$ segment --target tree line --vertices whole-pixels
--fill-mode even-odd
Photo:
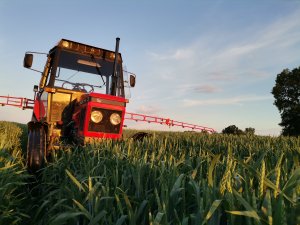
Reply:
[[[281,73],[277,74],[274,87],[271,92],[274,96],[275,100],[273,104],[277,107],[281,116],[281,121],[279,124],[282,128],[281,134],[284,136],[300,136],[300,67],[290,70],[285,68]],[[255,129],[250,127],[245,129],[244,131],[239,129],[236,125],[230,125],[222,130],[222,134],[229,134],[242,135],[246,134],[255,135]]]
[[[245,130],[244,131],[240,129],[235,125],[231,125],[227,127],[222,130],[222,133],[225,134],[243,135],[254,135],[255,133],[255,128],[249,127],[250,128],[245,128]]]

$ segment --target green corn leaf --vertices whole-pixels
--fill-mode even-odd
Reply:
[[[137,222],[141,221],[147,213],[146,210],[147,212],[148,204],[149,204],[147,200],[144,200],[140,205],[138,210],[137,213]]]
[[[266,193],[261,209],[263,213],[267,219],[269,225],[272,225],[273,224],[272,209],[271,198],[270,194],[270,190],[268,189],[266,192]]]
[[[189,219],[190,218],[187,217],[183,218],[183,219],[181,223],[181,225],[188,225],[189,223]]]
[[[242,216],[251,217],[259,221],[260,219],[258,215],[255,211],[226,211],[226,212],[234,215],[238,215]]]
[[[79,216],[84,214],[80,212],[64,212],[66,213],[62,213],[57,216],[51,221],[49,225],[56,225],[65,224],[68,220],[73,219],[74,219]]]
[[[127,215],[123,215],[117,220],[116,225],[119,225],[126,224],[126,220],[128,216]]]
[[[246,164],[241,160],[236,160],[247,169],[249,170],[249,172],[258,177],[260,176],[260,173],[257,171],[252,167]],[[278,193],[282,193],[281,190],[278,189],[274,183],[267,178],[265,176],[264,181],[265,185],[270,188],[277,191]],[[283,192],[283,196],[289,201],[292,203],[294,203],[294,201],[288,196]]]
[[[163,210],[160,199],[157,189],[155,187],[154,191],[156,202],[158,206],[158,210],[162,211]]]
[[[132,206],[128,197],[125,193],[123,193],[124,201],[125,199],[125,204],[126,204],[129,216],[130,220],[131,219],[133,215],[133,211]]]
[[[292,196],[292,191],[297,185],[300,181],[300,168],[296,168],[298,169],[294,170],[292,175],[291,175],[289,179],[284,186],[282,190],[282,191],[285,195]]]
[[[86,198],[84,199],[86,200],[93,199],[91,198],[95,197],[96,193],[98,189],[101,185],[101,183],[97,182],[89,191],[89,192]]]
[[[222,200],[215,200],[209,210],[203,222],[202,221],[202,225],[206,223],[211,217],[216,210],[219,206],[221,204]]]
[[[165,214],[161,212],[158,212],[155,217],[154,221],[154,225],[156,225],[160,224]]]
[[[172,194],[172,192],[176,192],[180,187],[183,179],[184,179],[185,175],[183,174],[181,174],[176,180],[173,186],[171,192],[171,196]]]
[[[233,188],[233,192],[235,196],[238,200],[245,208],[247,212],[246,214],[249,215],[250,212],[251,217],[256,218],[254,219],[260,220],[260,218],[256,212],[248,202],[234,189]],[[237,211],[232,211],[235,212]]]
[[[121,214],[124,214],[122,204],[121,204],[119,196],[116,194],[115,193],[115,197],[117,204],[118,208]]]
[[[217,154],[219,155],[215,155],[212,161],[210,167],[209,165],[208,178],[208,182],[209,186],[213,187],[213,173],[216,163],[218,162],[221,155],[222,154]]]
[[[104,210],[103,210],[95,216],[91,221],[89,224],[90,225],[94,225],[98,224],[98,222],[108,213]]]
[[[92,180],[90,176],[88,178],[88,187],[89,193],[92,189]]]
[[[277,201],[276,201],[274,217],[274,225],[287,225],[286,217],[286,213],[285,210],[286,210],[284,202],[283,196],[281,193],[278,197]]]
[[[87,211],[83,205],[77,201],[78,200],[73,199],[73,202],[76,204],[83,214],[84,215],[90,220],[92,219],[92,218],[91,214]]]
[[[47,210],[48,211],[46,212],[51,214],[52,212],[53,211],[54,211],[59,207],[63,204],[61,203],[63,203],[67,200],[66,199],[62,199],[57,202],[52,206],[51,207],[51,208]]]
[[[41,206],[40,204],[40,206],[36,212],[35,215],[34,220],[36,220],[36,219],[42,211],[50,202],[49,200],[45,200],[42,204]]]
[[[85,193],[85,189],[84,188],[80,183],[71,173],[72,172],[70,172],[66,169],[65,171],[70,178],[73,182],[78,188],[80,190],[84,191]]]

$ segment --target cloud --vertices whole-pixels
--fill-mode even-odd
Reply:
[[[161,110],[160,108],[156,106],[150,106],[152,105],[147,106],[145,105],[141,105],[135,110],[137,113],[151,115],[158,114]]]
[[[208,74],[208,78],[209,76],[208,80],[215,81],[233,81],[238,78],[236,77],[238,76],[232,75],[234,74],[229,74],[225,71],[215,71]]]
[[[199,93],[214,93],[219,91],[221,90],[216,87],[217,86],[207,85],[199,85],[201,86],[196,86],[192,89],[196,92]]]
[[[247,102],[252,102],[263,101],[272,99],[272,97],[270,96],[237,96],[235,97],[230,98],[212,99],[199,100],[187,99],[183,100],[183,102],[184,106],[189,107],[197,106],[210,105],[234,105],[241,104]]]
[[[247,67],[242,67],[243,65],[252,66],[252,68],[258,68],[262,65],[266,66],[266,64],[273,65],[278,59],[281,60],[280,55],[277,57],[276,52],[280,52],[277,54],[284,54],[284,52],[288,53],[289,51],[288,47],[291,47],[300,42],[299,35],[300,37],[300,22],[299,17],[300,11],[298,10],[293,14],[275,22],[264,28],[259,28],[252,36],[241,39],[235,42],[231,42],[220,51],[213,55],[214,61],[213,65],[216,65],[217,70],[221,69],[232,72],[240,70],[245,72],[247,75]],[[263,58],[267,53],[268,58]]]
[[[149,55],[152,59],[153,60],[165,61],[170,60],[187,60],[191,58],[195,55],[195,52],[189,47],[182,47],[184,48],[179,48],[175,50],[171,51],[167,53],[160,53],[148,52]]]
[[[178,88],[184,93],[188,92],[199,93],[205,93],[209,94],[219,92],[221,91],[221,89],[214,85],[205,84],[203,85],[197,85],[191,84],[193,85],[183,85]]]
[[[279,64],[285,64],[296,59],[297,46],[299,46],[300,40],[300,18],[299,20],[300,11],[298,10],[292,14],[278,20],[271,24],[253,27],[252,30],[245,28],[245,30],[231,31],[222,30],[211,33],[206,36],[197,37],[194,42],[176,47],[172,46],[172,50],[168,50],[162,48],[161,52],[148,52],[155,65],[157,71],[154,71],[161,77],[165,77],[170,78],[170,76],[188,79],[192,82],[201,79],[220,81],[239,81],[245,78],[250,79],[254,79],[258,77],[268,77],[272,74],[266,72],[268,68],[273,67]],[[224,38],[215,38],[220,36]]]

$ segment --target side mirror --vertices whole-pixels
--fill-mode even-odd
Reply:
[[[133,74],[131,74],[130,77],[130,85],[131,87],[135,87],[136,80],[136,76]]]
[[[38,92],[38,85],[34,85],[33,91],[36,92]]]
[[[23,65],[25,68],[31,68],[33,60],[33,54],[26,53],[24,58]]]

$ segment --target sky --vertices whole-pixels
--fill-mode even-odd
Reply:
[[[23,67],[23,58],[26,51],[48,52],[60,39],[64,38],[108,49],[115,50],[115,37],[120,37],[120,51],[127,70],[137,75],[136,86],[131,91],[130,102],[127,106],[127,111],[170,118],[179,121],[211,127],[220,132],[229,125],[235,125],[243,130],[248,127],[254,127],[257,135],[278,135],[282,128],[277,124],[281,121],[279,112],[273,104],[274,99],[271,93],[277,74],[287,68],[291,70],[300,66],[300,1],[296,0],[191,0],[187,1],[179,0],[138,0],[113,0],[109,1],[95,0],[54,0],[50,1],[34,0],[0,0],[0,95],[6,95],[33,98],[33,85],[39,84],[40,74]],[[0,120],[14,121],[24,123],[28,122],[31,118],[32,111],[9,107],[0,107]],[[126,122],[129,128],[146,129],[175,129],[144,123],[136,123]],[[42,70],[45,62],[45,56],[34,56],[34,68]]]

